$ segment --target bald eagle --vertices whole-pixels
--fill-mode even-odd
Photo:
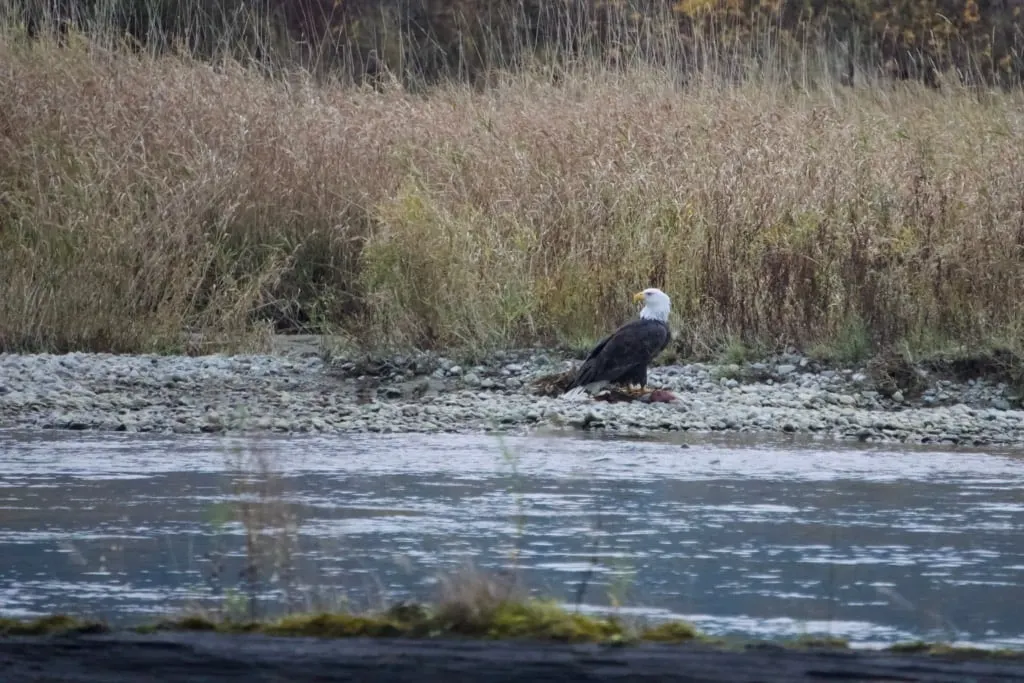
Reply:
[[[566,392],[566,396],[576,396],[597,391],[610,384],[646,386],[648,365],[669,343],[671,335],[667,322],[670,309],[670,298],[658,288],[648,288],[634,295],[634,301],[645,303],[638,319],[628,322],[600,341],[589,353]]]

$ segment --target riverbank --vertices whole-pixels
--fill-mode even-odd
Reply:
[[[954,379],[915,368],[914,392],[886,385],[870,368],[829,368],[796,353],[744,364],[691,363],[651,368],[649,384],[672,391],[677,399],[668,403],[608,403],[538,395],[537,381],[572,368],[576,361],[563,354],[533,350],[502,352],[470,364],[433,354],[378,358],[327,358],[319,352],[315,338],[281,338],[273,355],[205,356],[201,357],[97,354],[37,355],[0,354],[0,427],[173,433],[300,432],[328,433],[377,432],[523,433],[548,430],[595,430],[624,435],[645,435],[669,432],[783,432],[847,440],[975,445],[1024,443],[1024,414],[1013,388],[993,378]]]
[[[559,681],[666,680],[741,683],[796,683],[833,678],[848,680],[890,680],[950,683],[967,680],[1016,681],[1024,677],[1024,660],[913,653],[854,651],[842,649],[790,649],[771,645],[733,650],[702,644],[669,645],[647,644],[626,647],[602,645],[560,645],[510,641],[279,638],[263,636],[230,636],[203,632],[141,635],[126,633],[71,637],[34,637],[0,638],[0,673],[6,683],[88,681],[92,683],[129,683],[149,681],[157,671],[161,681],[275,681],[279,680],[358,681]]]

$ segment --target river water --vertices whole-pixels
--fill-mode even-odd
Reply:
[[[1024,456],[1010,451],[839,445],[814,441],[687,437],[686,442],[546,436],[375,435],[241,438],[0,431],[0,614],[21,616],[63,611],[128,624],[193,606],[223,606],[272,612],[292,607],[368,606],[436,595],[438,575],[467,567],[516,575],[530,589],[586,610],[611,611],[647,619],[685,618],[707,633],[771,639],[811,634],[843,637],[867,646],[917,638],[1020,648],[1024,638]],[[257,537],[248,556],[259,554],[262,574],[246,574],[246,532],[237,517],[244,500],[251,524],[284,530]],[[254,475],[270,470],[272,490],[238,487],[240,469]]]

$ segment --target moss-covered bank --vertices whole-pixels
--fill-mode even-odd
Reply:
[[[126,630],[141,634],[201,632],[235,635],[258,635],[278,637],[353,638],[448,638],[498,640],[519,640],[560,643],[589,643],[627,646],[645,643],[699,643],[703,646],[732,650],[762,647],[758,643],[744,640],[706,637],[688,622],[672,621],[649,626],[628,625],[617,619],[585,615],[569,611],[550,601],[528,600],[502,603],[485,614],[470,615],[466,611],[447,608],[432,609],[418,604],[402,604],[380,613],[355,614],[336,612],[297,614],[266,620],[231,620],[196,614],[163,619]],[[120,631],[102,622],[61,615],[53,615],[29,620],[0,618],[0,637],[108,634]],[[888,652],[974,659],[1024,660],[1024,650],[996,649],[913,641],[894,644],[884,649]],[[849,643],[842,639],[806,636],[774,643],[768,646],[800,650],[848,650]]]

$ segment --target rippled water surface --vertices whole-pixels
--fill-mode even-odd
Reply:
[[[298,529],[293,559],[259,586],[262,608],[348,602],[361,606],[434,595],[438,573],[467,564],[497,570],[517,567],[529,588],[574,604],[581,591],[583,609],[610,608],[654,618],[684,617],[710,633],[769,638],[828,633],[867,644],[919,638],[1024,646],[1024,457],[1014,453],[854,446],[791,441],[694,440],[685,448],[678,443],[557,437],[508,438],[444,435],[238,438],[0,432],[0,613],[19,616],[64,611],[128,623],[197,603],[222,604],[244,589],[244,531],[237,521],[231,465],[268,460],[289,505],[251,508],[273,522],[292,513]]]

